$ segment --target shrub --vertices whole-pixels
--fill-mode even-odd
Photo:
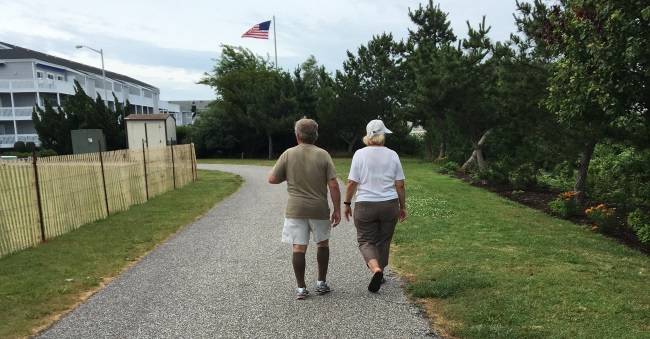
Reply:
[[[617,226],[615,215],[615,209],[607,207],[605,204],[599,204],[599,205],[591,207],[585,210],[585,213],[590,220],[601,230],[608,232],[614,230]]]
[[[503,172],[491,166],[485,170],[478,172],[478,178],[479,178],[493,184],[501,185],[506,184],[509,182],[507,175]]]
[[[459,167],[458,163],[457,163],[453,161],[447,161],[447,162],[441,165],[438,170],[439,173],[446,174],[453,173],[457,171]]]
[[[27,152],[31,152],[36,150],[36,146],[34,142],[29,142],[25,143],[25,148]]]
[[[27,151],[25,142],[21,141],[18,141],[14,143],[14,151],[17,152],[22,153]]]
[[[552,213],[564,218],[576,215],[578,212],[577,192],[573,191],[567,191],[559,194],[557,198],[549,203],[549,207]]]
[[[512,184],[513,188],[518,189],[528,189],[537,185],[537,174],[538,170],[531,164],[523,164],[515,169],[510,173],[508,177],[508,181]]]
[[[629,225],[634,231],[636,235],[641,242],[646,245],[650,245],[650,215],[638,209],[633,212],[629,214],[627,220]]]

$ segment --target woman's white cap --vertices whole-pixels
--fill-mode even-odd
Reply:
[[[375,135],[382,134],[390,134],[393,132],[388,129],[387,129],[382,120],[372,120],[366,125],[367,136],[371,137]]]

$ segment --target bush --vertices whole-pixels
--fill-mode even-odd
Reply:
[[[438,172],[442,174],[447,174],[454,173],[458,170],[459,166],[459,164],[453,161],[447,161],[439,167]]]
[[[576,198],[578,193],[574,191],[562,192],[555,200],[554,200],[549,203],[549,207],[552,213],[559,216],[563,218],[567,218],[578,214],[578,203]]]
[[[523,164],[512,171],[508,176],[508,180],[513,187],[514,188],[519,190],[524,189],[528,189],[537,186],[537,176],[538,170],[531,164]]]
[[[599,204],[599,205],[591,207],[585,210],[585,213],[589,219],[593,222],[596,227],[601,230],[607,232],[613,231],[614,229],[618,227],[615,217],[615,209],[607,207],[605,204]]]
[[[493,184],[502,185],[508,184],[509,181],[506,173],[501,171],[497,168],[491,166],[485,170],[478,173],[478,178]]]
[[[25,143],[25,148],[27,152],[31,152],[36,150],[36,146],[34,142],[29,142]]]
[[[27,152],[26,146],[25,142],[21,141],[18,141],[14,143],[14,151],[17,152],[22,153]]]
[[[642,243],[646,245],[650,245],[650,215],[638,209],[628,215],[628,224],[634,231],[637,237]]]

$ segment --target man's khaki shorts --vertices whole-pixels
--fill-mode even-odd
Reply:
[[[331,224],[329,220],[309,219],[305,219],[285,218],[282,236],[282,241],[286,243],[300,245],[308,245],[310,232],[312,233],[312,240],[317,243],[330,239]]]

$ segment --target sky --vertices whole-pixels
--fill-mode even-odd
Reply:
[[[0,41],[54,55],[101,68],[99,55],[84,49],[75,49],[75,45],[81,44],[104,50],[106,69],[132,77],[160,88],[162,100],[214,99],[214,90],[197,82],[205,73],[212,70],[222,44],[245,46],[260,55],[273,59],[273,40],[242,39],[241,35],[253,25],[276,17],[278,63],[280,67],[292,70],[312,54],[331,72],[341,68],[347,50],[354,51],[377,34],[390,33],[398,40],[407,38],[411,24],[407,12],[428,0],[329,0],[325,1],[291,0],[278,1],[246,0],[231,1],[219,0],[115,0],[111,1],[79,0],[0,0]],[[448,15],[456,35],[464,36],[467,30],[466,21],[476,25],[486,14],[486,23],[492,27],[490,34],[493,40],[506,40],[515,29],[512,13],[515,9],[515,0],[437,0],[442,8]]]

